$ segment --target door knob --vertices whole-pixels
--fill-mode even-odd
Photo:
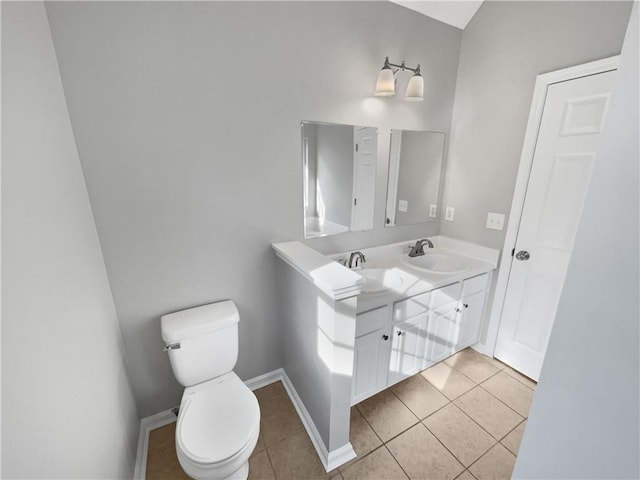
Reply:
[[[525,261],[529,260],[530,256],[529,252],[522,250],[515,255],[516,260]]]

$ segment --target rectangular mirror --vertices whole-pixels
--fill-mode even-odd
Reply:
[[[310,238],[347,232],[367,230],[373,228],[373,216],[377,162],[377,129],[373,127],[334,124],[306,121],[302,123],[302,149],[304,196],[304,217],[305,238]]]
[[[444,147],[445,134],[438,132],[399,130],[392,129],[390,143],[386,217],[386,226],[407,225],[418,223],[432,222],[436,220],[439,213],[438,209],[439,189],[441,181]]]

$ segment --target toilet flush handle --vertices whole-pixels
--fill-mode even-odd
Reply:
[[[180,343],[178,342],[179,343],[175,343],[165,346],[163,350],[163,351],[167,352],[165,351],[180,349],[181,347]]]

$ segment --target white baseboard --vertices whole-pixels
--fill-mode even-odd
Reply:
[[[281,381],[300,418],[327,473],[357,456],[350,442],[335,450],[328,452],[315,425],[284,369],[281,368],[245,381],[246,386],[253,391],[276,382]],[[141,420],[138,445],[134,475],[134,480],[144,480],[146,476],[146,463],[148,451],[148,441],[150,431],[173,422],[176,418],[172,408],[144,418]]]
[[[280,369],[282,373],[282,382],[299,416],[327,473],[357,456],[351,444],[348,443],[335,450],[328,452],[314,423],[286,373],[283,369]]]
[[[176,416],[171,409],[141,419],[137,452],[134,474],[134,480],[144,480],[146,477],[146,463],[148,452],[148,446],[149,432],[152,430],[171,423],[176,420]]]

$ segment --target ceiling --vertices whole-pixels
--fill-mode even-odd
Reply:
[[[394,3],[453,26],[463,30],[472,18],[484,0],[436,0],[432,1],[414,0],[390,0]]]

